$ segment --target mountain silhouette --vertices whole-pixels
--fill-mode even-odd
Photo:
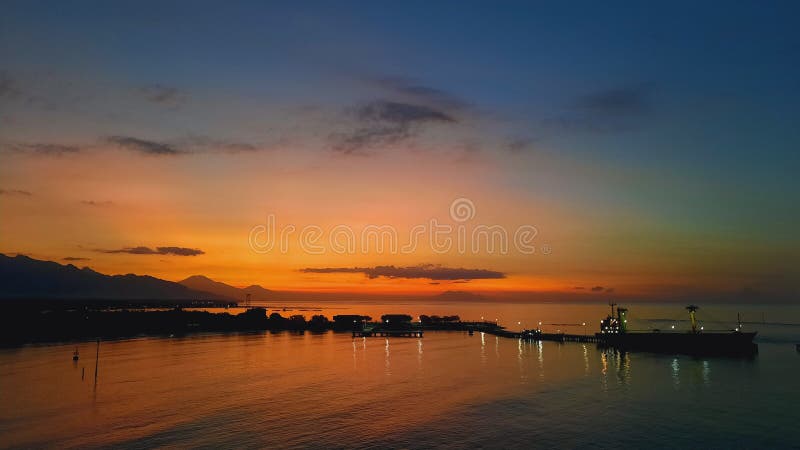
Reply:
[[[245,288],[239,288],[223,283],[215,281],[203,275],[195,275],[178,282],[180,284],[194,290],[203,291],[242,301],[244,300],[247,294],[251,294],[251,300],[256,301],[265,301],[273,298],[273,292],[258,285],[252,285]]]
[[[238,298],[192,289],[181,284],[152,277],[131,274],[121,275],[106,275],[95,271],[87,267],[79,268],[71,264],[63,265],[55,262],[38,260],[22,255],[11,257],[0,253],[0,298],[11,299],[93,299],[116,300],[234,300]]]

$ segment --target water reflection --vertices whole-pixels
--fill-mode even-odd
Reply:
[[[676,357],[674,357],[671,366],[672,370],[672,374],[673,386],[676,390],[680,388],[680,366],[679,359]]]
[[[387,337],[385,340],[385,374],[387,375],[391,375],[390,360],[389,344],[389,340]]]
[[[544,380],[544,362],[543,349],[543,345],[542,341],[537,341],[536,344],[537,354],[537,358],[539,369],[539,378]]]
[[[601,386],[602,390],[607,391],[609,387],[609,371],[613,369],[617,385],[622,386],[626,386],[629,381],[631,373],[631,359],[629,353],[627,352],[609,348],[597,348],[600,352],[601,366]]]
[[[590,371],[589,366],[589,364],[588,349],[586,344],[582,344],[583,351],[584,367],[584,376],[588,376]]]
[[[73,346],[35,346],[0,352],[0,442],[9,447],[152,447],[157,443],[175,447],[192,447],[210,443],[223,447],[265,447],[280,441],[315,448],[331,442],[346,442],[374,448],[436,447],[452,441],[464,448],[491,441],[511,448],[520,441],[498,439],[530,432],[528,443],[542,437],[530,430],[547,429],[555,438],[574,445],[574,430],[563,425],[578,422],[602,431],[611,419],[629,433],[648,428],[656,420],[668,420],[681,429],[690,429],[712,411],[726,410],[736,424],[779,424],[784,431],[792,416],[774,405],[777,398],[790,405],[800,400],[791,386],[791,374],[799,370],[800,358],[770,357],[766,351],[753,361],[703,359],[601,349],[585,344],[495,339],[495,357],[488,363],[486,336],[467,338],[464,334],[430,332],[423,339],[383,338],[356,338],[340,334],[266,334],[198,336],[172,339],[145,339],[104,343],[100,350],[100,381],[93,395],[94,347],[82,354],[77,368],[69,359]],[[600,404],[614,414],[598,414],[598,408],[575,408],[577,404]],[[675,390],[691,388],[693,396],[675,396]],[[387,415],[385,405],[408,405]],[[518,421],[520,417],[537,419],[537,427]],[[86,380],[80,382],[80,371],[86,365]],[[476,343],[480,345],[480,361],[476,360]],[[470,441],[470,431],[481,437]],[[545,347],[548,360],[545,374]]]
[[[423,341],[421,338],[417,340],[417,354],[418,368],[422,368],[423,348]]]
[[[481,339],[481,348],[480,355],[481,365],[485,367],[487,360],[485,346],[486,346],[485,333],[481,331],[480,335]]]

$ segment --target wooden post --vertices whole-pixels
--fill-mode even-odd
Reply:
[[[99,356],[100,338],[97,339],[96,356],[96,361],[94,379],[95,385],[97,384],[98,370],[99,360]]]

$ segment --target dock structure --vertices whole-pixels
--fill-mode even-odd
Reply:
[[[483,330],[483,332],[501,337],[522,339],[532,341],[572,342],[587,343],[596,343],[601,341],[595,335],[581,334],[553,333],[544,333],[539,330],[526,330],[519,332],[514,332],[499,328]]]
[[[352,330],[352,337],[403,337],[422,338],[424,333],[422,329],[409,329],[405,330],[389,329],[364,329],[360,330]]]

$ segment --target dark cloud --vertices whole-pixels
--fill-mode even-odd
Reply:
[[[357,118],[362,121],[392,124],[403,126],[410,126],[416,124],[430,122],[455,122],[456,120],[447,113],[428,106],[405,103],[383,100],[376,100],[363,105],[355,109],[354,113]]]
[[[194,135],[184,138],[179,141],[181,145],[192,149],[198,152],[206,151],[233,154],[238,153],[246,153],[259,151],[269,147],[265,146],[258,146],[251,143],[222,138],[217,138],[206,136]]]
[[[90,260],[90,258],[80,257],[63,257],[65,258],[61,258],[65,261],[69,261],[73,262],[78,261],[86,261]]]
[[[599,292],[612,293],[614,292],[614,288],[599,286],[595,286],[589,289],[592,292]],[[582,286],[577,286],[572,289],[576,290],[585,290],[586,288]]]
[[[28,86],[23,86],[28,79],[13,76],[6,71],[0,71],[0,100],[4,101],[13,102],[27,106],[43,107],[49,109],[54,109],[55,105],[33,92]]]
[[[653,111],[652,97],[653,91],[652,85],[644,83],[601,90],[581,95],[574,99],[564,113],[547,118],[543,122],[544,128],[552,131],[575,132],[589,132],[602,133],[631,131],[641,127]]]
[[[448,280],[452,281],[459,280],[490,279],[500,279],[505,278],[505,273],[483,269],[452,268],[429,264],[427,265],[421,265],[405,267],[387,266],[365,267],[355,267],[349,268],[345,267],[333,268],[307,268],[301,269],[301,272],[308,273],[364,273],[368,278],[373,279],[380,277],[395,278],[443,280]]]
[[[581,96],[577,99],[576,104],[577,108],[594,113],[604,114],[625,115],[631,115],[640,114],[646,112],[650,109],[650,102],[651,86],[644,84],[610,89],[599,91]]]
[[[205,252],[199,249],[186,248],[180,247],[157,247],[158,254],[168,255],[187,256],[195,256],[205,254]]]
[[[103,207],[112,206],[114,203],[111,201],[104,201],[86,200],[82,200],[81,203],[82,204],[89,206],[99,207]]]
[[[371,80],[378,86],[392,93],[403,97],[412,101],[447,110],[458,110],[470,107],[469,103],[450,93],[440,89],[424,85],[417,80],[405,77],[382,77]]]
[[[506,148],[509,152],[514,153],[520,153],[525,151],[529,149],[533,146],[534,140],[529,138],[519,138],[511,140],[506,143]]]
[[[0,195],[24,196],[32,196],[32,193],[28,191],[15,189],[0,189]]]
[[[22,94],[22,93],[17,86],[15,80],[8,73],[4,71],[0,71],[0,99],[7,99],[11,100],[19,98]]]
[[[356,107],[350,113],[359,125],[356,129],[350,132],[331,135],[334,150],[344,154],[359,154],[371,148],[383,145],[393,144],[409,138],[418,133],[422,126],[430,124],[448,124],[457,122],[456,118],[446,111],[425,105],[383,100],[376,100]]]
[[[110,143],[117,145],[123,148],[138,152],[143,154],[157,156],[163,156],[178,155],[186,153],[186,152],[170,144],[131,137],[125,136],[112,136],[105,139]]]
[[[75,154],[81,152],[82,148],[78,146],[72,145],[45,143],[5,143],[3,146],[3,150],[7,152],[26,154],[45,156],[62,156],[68,154]]]
[[[195,256],[205,254],[205,252],[199,249],[169,246],[152,248],[144,246],[140,246],[136,247],[127,247],[120,249],[99,249],[95,251],[103,253],[115,254],[122,253],[140,255],[164,255],[187,256]]]
[[[139,90],[148,101],[162,105],[173,107],[178,107],[184,104],[187,98],[186,94],[182,91],[174,87],[166,86],[159,84],[154,84],[140,88]]]

